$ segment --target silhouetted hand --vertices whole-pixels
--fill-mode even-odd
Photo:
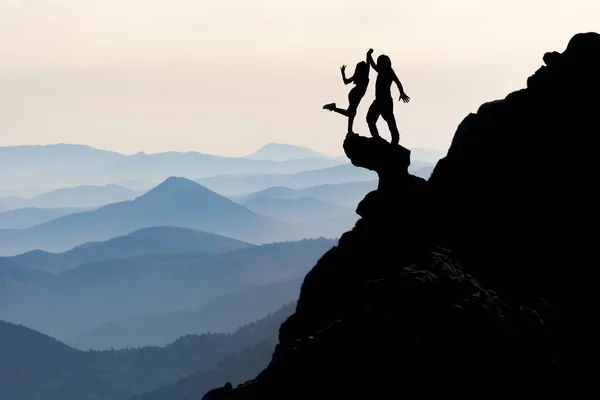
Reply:
[[[344,73],[345,73],[346,67],[347,67],[346,65],[342,65],[341,68],[341,72]]]
[[[371,55],[372,54],[374,50],[371,48],[370,48],[367,53],[369,55]]]
[[[408,96],[404,93],[400,95],[400,99],[398,100],[405,102],[403,103],[408,103],[410,101],[410,97]]]

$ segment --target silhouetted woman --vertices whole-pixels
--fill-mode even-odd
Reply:
[[[330,111],[333,111],[348,117],[348,134],[354,134],[353,129],[353,124],[359,104],[364,96],[366,92],[369,82],[369,74],[370,68],[368,62],[361,61],[356,66],[353,77],[347,78],[345,74],[346,65],[341,66],[341,72],[344,84],[347,85],[354,82],[355,86],[348,94],[348,98],[349,104],[347,109],[341,109],[336,107],[336,103],[326,104],[323,108]]]

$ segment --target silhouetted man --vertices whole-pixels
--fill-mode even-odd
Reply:
[[[373,49],[369,49],[367,53],[367,59],[369,63],[378,75],[376,80],[375,95],[375,99],[368,110],[366,119],[371,135],[376,138],[381,138],[376,125],[377,121],[380,115],[387,123],[392,137],[391,143],[396,145],[399,144],[399,133],[393,111],[393,101],[391,93],[391,86],[394,81],[400,92],[400,100],[407,103],[411,100],[406,94],[400,81],[392,68],[391,61],[387,55],[379,55],[376,65],[372,57]]]

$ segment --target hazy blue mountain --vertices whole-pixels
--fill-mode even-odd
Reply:
[[[0,190],[0,198],[11,196],[14,196],[24,198],[31,198],[44,193],[48,192],[52,190],[51,188],[43,187],[25,187],[16,189],[8,190]]]
[[[0,258],[0,314],[2,314],[2,307],[8,306],[14,296],[26,296],[31,285],[43,284],[52,277],[52,274],[22,265],[13,260],[5,258]]]
[[[243,204],[255,198],[265,197],[275,199],[293,199],[303,197],[312,197],[327,202],[350,208],[354,210],[360,201],[370,192],[378,188],[378,180],[369,181],[351,182],[336,184],[327,184],[298,189],[294,189],[282,186],[271,187],[248,195],[236,196],[232,196],[231,199]]]
[[[209,390],[220,386],[229,381],[235,386],[255,377],[269,364],[278,341],[278,333],[279,327],[276,323],[280,324],[292,314],[296,306],[295,301],[287,304],[277,312],[269,315],[261,321],[238,330],[234,335],[252,338],[254,343],[244,348],[230,353],[209,368],[201,368],[196,373],[163,385],[158,389],[150,391],[144,394],[135,396],[128,400],[196,400]]]
[[[376,173],[365,169],[359,168],[347,163],[342,165],[321,169],[305,171],[293,174],[248,174],[224,175],[198,179],[197,182],[219,193],[227,196],[232,195],[246,194],[269,188],[275,186],[283,186],[294,189],[302,188],[324,184],[360,181],[371,181],[377,179]]]
[[[346,163],[342,165],[321,169],[304,171],[293,174],[245,174],[223,175],[197,179],[196,181],[210,189],[226,196],[235,196],[244,195],[273,187],[282,186],[293,189],[298,189],[328,184],[335,184],[355,182],[375,181],[379,178],[375,172]],[[412,161],[409,172],[413,173],[421,168],[432,166],[432,164],[418,161]]]
[[[128,188],[144,191],[148,189],[148,183],[161,182],[171,176],[178,176],[196,179],[222,175],[241,174],[292,174],[304,171],[323,169],[348,163],[346,156],[328,157],[304,148],[292,145],[274,144],[268,145],[247,157],[225,157],[193,152],[166,152],[154,154],[139,153],[127,155],[80,145],[59,144],[44,146],[24,146],[0,147],[0,186],[4,192],[24,197],[30,197],[19,190],[38,187],[57,188],[85,185],[105,185],[119,183]],[[445,153],[434,149],[412,149],[413,170],[434,163]],[[247,193],[279,185],[295,187],[284,182],[277,182],[239,191],[236,194]],[[340,182],[327,180],[314,183],[309,183],[304,186]],[[294,157],[283,161],[272,161],[289,157]],[[268,159],[255,159],[263,157]]]
[[[300,159],[313,157],[320,158],[329,158],[329,157],[305,147],[296,146],[296,145],[276,143],[271,143],[262,147],[258,150],[246,156],[246,158],[260,160],[284,161],[294,159]]]
[[[81,335],[72,342],[75,347],[86,350],[91,349],[98,350],[157,345],[161,346],[171,342],[179,337],[189,334],[197,334],[209,332],[220,332],[224,333],[233,332],[240,326],[248,323],[276,310],[283,304],[294,301],[298,298],[304,275],[289,281],[276,282],[271,284],[252,286],[234,293],[222,296],[197,311],[178,311],[162,314],[154,314],[131,319],[103,324]]]
[[[115,184],[132,190],[141,192],[145,192],[149,190],[158,185],[161,181],[150,181],[138,179],[132,179],[128,180],[115,182]]]
[[[95,149],[87,146],[59,144],[44,146],[22,146],[0,147],[0,186],[4,192],[12,192],[31,187],[42,187],[57,188],[84,185],[105,185],[117,182],[160,182],[171,176],[179,176],[193,178],[236,173],[292,173],[312,169],[324,168],[344,163],[344,160],[319,156],[313,156],[283,161],[260,160],[243,157],[224,157],[194,152],[166,152],[154,154],[138,153],[130,155]],[[134,190],[145,190],[144,185],[135,185]]]
[[[250,194],[244,195],[234,195],[228,196],[230,199],[240,204],[244,204],[245,202],[254,198],[265,197],[275,199],[292,199],[302,197],[298,194],[298,190],[290,188],[283,186],[274,186],[266,189],[255,192]]]
[[[353,214],[331,217],[313,221],[307,221],[294,224],[294,226],[297,230],[302,232],[306,235],[313,236],[320,235],[326,238],[339,238],[343,233],[352,229],[360,218],[359,216],[354,213]]]
[[[274,346],[280,324],[294,311],[295,305],[291,303],[255,322],[241,327],[234,334],[222,334],[188,335],[165,347],[151,347],[114,351],[79,351],[52,338],[25,327],[0,321],[0,399],[15,400],[122,400],[149,391],[158,390],[161,386],[198,372],[211,370],[233,355],[263,343]]]
[[[26,266],[8,258],[0,257],[0,280],[11,281],[17,284],[42,283],[53,276],[51,273]]]
[[[82,165],[105,164],[126,157],[125,155],[115,152],[96,149],[92,147],[84,145],[68,144],[53,144],[51,145],[34,145],[12,146],[4,146],[0,147],[0,166],[13,166],[18,165],[26,167],[35,165],[44,167],[71,166],[75,163],[81,163]]]
[[[23,229],[44,223],[68,214],[85,211],[85,208],[23,208],[15,210],[0,212],[0,229]]]
[[[40,195],[30,199],[26,203],[28,207],[52,208],[67,207],[84,207],[91,208],[134,199],[145,192],[132,190],[118,185],[111,184],[100,186],[86,185],[57,189]]]
[[[11,190],[37,186],[54,188],[94,183],[94,170],[106,166],[126,156],[119,153],[101,150],[82,145],[60,144],[41,146],[18,146],[0,147],[0,186],[4,190]]]
[[[152,227],[138,230],[128,235],[116,237],[103,242],[92,242],[81,245],[62,253],[50,253],[38,250],[32,251],[10,258],[22,264],[56,272],[63,271],[85,263],[115,259],[128,258],[145,255],[176,254],[221,253],[251,246],[247,243],[222,236],[191,229],[175,227]]]
[[[433,164],[435,164],[442,158],[446,156],[447,150],[434,149],[428,148],[411,148],[411,160],[417,160]]]
[[[28,199],[24,198],[12,197],[0,199],[0,210],[6,211],[24,208],[91,208],[133,199],[144,193],[140,191],[136,191],[120,186],[111,184],[100,186],[86,185],[57,189],[44,193]]]
[[[153,181],[161,181],[171,176],[178,176],[190,178],[206,177],[223,174],[251,173],[292,173],[312,169],[324,168],[342,164],[344,161],[318,157],[311,157],[284,161],[256,160],[243,157],[225,157],[193,152],[184,153],[176,152],[166,152],[155,154],[138,153],[120,160],[97,172],[99,179],[110,182],[135,179]]]
[[[370,192],[377,189],[378,185],[378,180],[371,180],[373,181],[351,182],[336,184],[325,184],[296,190],[299,196],[309,196],[328,202],[341,205],[346,207],[350,207],[355,210],[359,202],[363,200],[366,195]]]
[[[231,382],[234,387],[255,378],[270,362],[277,343],[270,340],[266,340],[227,356],[213,368],[203,370],[174,382],[163,385],[158,389],[141,395],[135,396],[128,400],[196,400],[212,389],[223,386],[225,382]]]
[[[0,212],[8,211],[24,207],[28,199],[22,197],[14,196],[10,195],[12,196],[8,196],[0,198]]]
[[[419,169],[413,172],[414,175],[425,179],[429,179],[433,171],[434,167],[435,166],[428,166]]]
[[[292,223],[307,222],[355,214],[354,210],[348,207],[344,207],[310,197],[299,197],[290,199],[286,199],[265,197],[252,197],[243,204],[254,212]]]
[[[106,322],[121,321],[146,315],[185,310],[194,312],[220,296],[232,293],[251,286],[264,285],[292,279],[308,272],[320,257],[335,244],[337,240],[313,239],[295,242],[285,242],[244,248],[221,254],[154,255],[96,262],[82,265],[58,274],[35,285],[29,285],[26,291],[14,293],[0,305],[0,319],[25,325],[70,343],[80,335]]]
[[[436,164],[441,158],[445,157],[447,153],[447,149],[420,148],[410,148],[411,152],[411,160],[416,161],[429,163]],[[341,160],[349,160],[345,154],[340,155],[331,157],[331,158]]]
[[[277,240],[303,237],[301,233],[293,231],[289,224],[271,218],[258,215],[237,203],[187,179],[171,177],[150,191],[134,200],[108,205],[92,211],[68,215],[40,225],[17,231],[0,231],[0,255],[15,255],[35,249],[53,252],[62,252],[87,242],[107,240],[116,236],[125,235],[142,228],[158,226],[174,226],[200,230],[254,243],[263,243]]]

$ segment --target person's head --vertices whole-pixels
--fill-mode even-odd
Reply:
[[[377,60],[377,67],[380,69],[391,69],[391,67],[392,67],[390,58],[387,55],[383,54],[379,56]]]
[[[358,62],[355,68],[354,76],[359,79],[368,77],[369,72],[369,68],[367,63],[364,61]]]

